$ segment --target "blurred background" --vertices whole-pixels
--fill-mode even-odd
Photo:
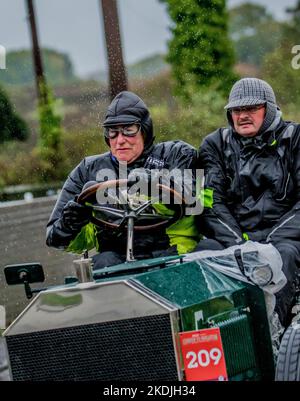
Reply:
[[[152,114],[157,141],[172,139],[183,139],[198,148],[204,136],[226,123],[224,108],[231,85],[240,77],[250,76],[266,79],[273,87],[285,119],[300,121],[300,0],[260,0],[244,2],[239,0],[2,0],[0,4],[0,247],[1,265],[37,261],[43,264],[47,271],[45,285],[62,282],[65,275],[72,274],[73,255],[45,247],[45,228],[56,199],[57,192],[69,173],[83,157],[107,151],[101,126],[106,108],[115,94],[124,89],[132,90],[145,100]],[[12,289],[5,284],[4,271],[0,268],[0,305],[5,305],[8,323],[21,311],[27,302],[22,285]]]
[[[204,135],[225,124],[223,106],[232,82],[238,77],[253,76],[265,79],[274,87],[285,118],[299,120],[300,84],[300,71],[292,68],[292,47],[300,43],[299,31],[300,5],[296,0],[275,1],[259,0],[248,2],[236,0],[217,0],[209,1],[183,0],[179,2],[168,0],[108,0],[107,10],[102,0],[37,0],[29,2],[25,0],[1,0],[0,5],[0,43],[6,50],[6,68],[0,69],[0,187],[2,201],[13,198],[14,190],[5,187],[21,185],[53,183],[53,188],[66,178],[67,173],[86,155],[100,153],[107,150],[101,134],[101,122],[113,92],[110,86],[113,72],[109,70],[109,51],[115,54],[114,30],[119,30],[121,54],[110,60],[112,67],[125,66],[118,72],[116,92],[125,88],[134,91],[144,99],[152,111],[157,140],[182,139],[198,147]],[[29,6],[33,8],[42,71],[47,87],[41,89],[40,100],[48,94],[48,111],[41,111],[41,103],[38,98],[36,69]],[[117,16],[109,15],[113,2],[116,6]],[[108,18],[109,32],[105,32],[104,18]],[[41,191],[52,189],[47,185]]]
[[[239,77],[254,76],[266,79],[274,88],[285,118],[299,120],[300,91],[300,71],[292,67],[292,47],[300,43],[300,2],[295,0],[268,1],[214,0],[209,1],[183,0],[108,0],[108,10],[101,0],[1,0],[0,5],[0,45],[6,49],[6,68],[0,69],[0,202],[18,196],[17,191],[7,187],[33,184],[46,191],[60,185],[70,170],[86,155],[101,153],[107,150],[102,135],[101,124],[105,110],[114,92],[110,86],[113,72],[109,69],[109,49],[115,55],[114,31],[119,28],[121,53],[110,61],[115,67],[124,64],[124,69],[118,72],[116,91],[126,88],[139,94],[151,109],[157,140],[182,139],[198,147],[206,134],[226,123],[223,108],[232,82]],[[36,63],[33,58],[33,43],[29,4],[34,8],[35,25],[45,84],[38,99]],[[110,8],[115,2],[118,18],[111,21]],[[110,31],[105,32],[105,17]],[[43,106],[43,96],[48,103]]]

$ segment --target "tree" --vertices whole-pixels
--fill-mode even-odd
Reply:
[[[294,6],[296,7],[291,7],[286,9],[286,12],[290,14],[292,18],[292,24],[296,27],[300,29],[299,27],[300,23],[300,0],[298,0],[296,5]]]
[[[169,43],[169,53],[167,59],[170,63],[172,67],[173,76],[175,77],[177,93],[186,96],[197,89],[210,87],[227,92],[236,78],[232,70],[234,62],[234,54],[231,42],[227,33],[228,17],[225,5],[225,0],[160,0],[166,3],[168,12],[173,22],[171,29],[173,36]]]
[[[9,99],[4,90],[0,88],[0,143],[6,141],[17,140],[24,141],[28,138],[29,134],[28,128],[26,124],[15,112]]]
[[[287,47],[280,47],[273,52],[266,55],[262,68],[262,73],[264,78],[273,88],[276,94],[277,100],[280,105],[286,105],[295,104],[300,105],[300,93],[298,89],[300,86],[300,71],[292,68],[291,61],[293,56],[291,53],[291,46]]]
[[[286,9],[290,15],[290,19],[282,24],[282,35],[279,43],[272,53],[267,54],[264,60],[262,71],[265,78],[273,87],[280,105],[293,105],[299,108],[300,102],[300,93],[298,89],[300,86],[300,70],[295,68],[294,67],[292,61],[295,55],[292,52],[293,47],[299,44],[300,28],[300,1],[298,1],[297,5],[293,8]]]
[[[123,58],[122,49],[121,38],[119,26],[118,9],[116,0],[101,0],[102,12],[103,14],[104,30],[105,35],[109,74],[109,88],[111,101],[119,92],[129,89],[128,88],[126,70]]]
[[[265,7],[257,4],[245,3],[235,7],[230,10],[229,29],[230,35],[233,41],[238,62],[252,64],[259,67],[262,63],[265,55],[273,51],[277,47],[282,35],[282,24],[276,21],[270,13],[268,13]]]
[[[289,15],[290,16],[290,20],[285,24],[284,29],[283,41],[286,43],[289,42],[296,44],[299,44],[300,28],[300,0],[298,0],[297,4],[293,7],[291,8],[287,8],[286,11]]]
[[[47,84],[44,73],[43,62],[41,55],[34,6],[34,0],[26,0],[28,15],[28,19],[32,44],[32,54],[38,100],[38,106],[40,122],[40,134],[39,143],[36,151],[44,165],[42,173],[45,181],[50,179],[56,175],[55,170],[62,168],[64,163],[64,154],[61,142],[62,136],[61,119],[55,110],[55,103],[52,97],[51,89]]]
[[[250,35],[255,33],[259,27],[263,24],[273,22],[274,20],[271,14],[267,12],[266,7],[257,4],[249,3],[244,3],[233,8],[229,12],[230,19],[229,26],[229,31],[231,35],[234,39],[238,39],[244,36]]]

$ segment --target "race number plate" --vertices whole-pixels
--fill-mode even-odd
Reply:
[[[228,380],[223,348],[219,328],[210,328],[199,330],[180,333],[179,332],[181,349],[184,363],[186,378],[187,381],[224,381]]]

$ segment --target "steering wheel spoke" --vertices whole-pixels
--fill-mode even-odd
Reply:
[[[155,214],[155,218],[157,219],[168,220],[173,220],[173,216],[169,216],[163,215]],[[144,218],[146,219],[150,219],[152,220],[154,215],[150,213],[142,213],[144,214],[140,214],[139,216],[144,219]]]
[[[171,195],[176,200],[176,204],[174,208],[174,214],[171,216],[158,213],[153,204],[159,202],[160,196],[155,196],[150,199],[144,199],[138,194],[137,196],[128,193],[128,181],[123,179],[121,180],[115,180],[107,181],[95,184],[85,189],[78,197],[78,203],[83,204],[87,202],[95,201],[95,194],[99,191],[105,191],[103,199],[111,202],[104,204],[93,204],[93,210],[97,212],[93,217],[92,222],[97,225],[103,225],[108,228],[115,229],[125,229],[130,218],[134,220],[134,231],[140,231],[158,229],[169,226],[183,216],[184,204],[184,200],[180,194],[173,189],[158,183],[158,190],[163,194],[168,195],[168,200]],[[115,222],[110,220],[115,216]],[[147,211],[148,207],[151,212]],[[126,186],[126,190],[122,189]]]
[[[94,205],[92,206],[93,210],[106,213],[116,217],[122,218],[124,217],[126,212],[123,210],[119,210],[115,208],[110,207],[102,205],[98,206],[99,205]]]

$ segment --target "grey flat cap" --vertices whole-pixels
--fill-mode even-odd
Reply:
[[[229,97],[229,103],[223,108],[228,109],[239,107],[257,105],[268,103],[276,106],[276,98],[273,90],[271,86],[266,82],[260,79],[256,78],[243,78],[235,83],[232,88]]]

